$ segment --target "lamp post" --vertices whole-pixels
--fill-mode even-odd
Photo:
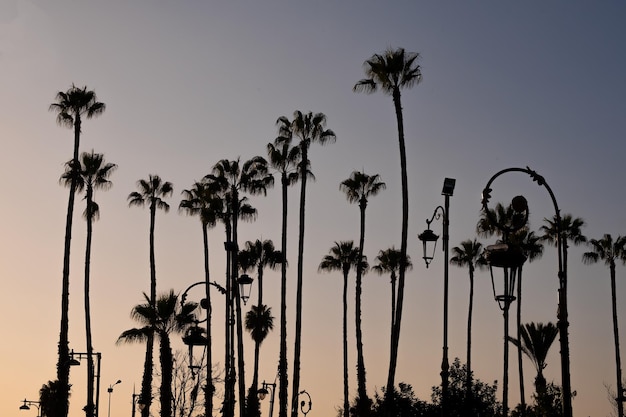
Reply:
[[[110,417],[111,401],[111,396],[113,391],[113,387],[116,385],[121,383],[122,382],[121,380],[117,380],[114,384],[109,385],[108,390],[107,388],[108,396],[108,414],[107,412],[108,417]]]
[[[491,186],[494,180],[504,173],[513,172],[520,172],[529,175],[533,181],[547,190],[554,206],[557,232],[558,272],[559,285],[558,294],[558,305],[557,314],[559,333],[560,347],[562,386],[563,394],[563,417],[572,417],[572,396],[570,374],[569,342],[568,329],[567,284],[567,269],[564,260],[567,259],[567,245],[565,244],[561,222],[560,211],[556,199],[552,190],[541,175],[527,167],[525,168],[508,168],[500,171],[491,177],[483,191],[482,196],[482,205],[486,212],[489,213],[487,206],[491,197]]]
[[[275,394],[276,383],[266,383],[264,380],[262,383],[262,388],[258,389],[257,391],[257,395],[260,401],[264,400],[267,395],[268,394],[269,394],[268,388],[271,388],[270,408],[269,413],[269,417],[273,417],[273,408],[274,404]]]
[[[304,400],[300,400],[300,409],[302,413],[303,413],[305,417],[311,411],[312,407],[312,400],[310,394],[305,390],[303,390],[299,392],[299,396],[305,394],[308,398],[308,402]]]
[[[94,375],[96,382],[96,389],[95,410],[94,417],[99,417],[99,410],[100,388],[101,357],[101,352],[92,352],[92,356],[96,356],[96,371]],[[80,360],[89,357],[89,353],[85,352],[74,352],[73,349],[70,351],[70,355],[69,366],[78,366],[81,364]]]
[[[443,341],[441,370],[442,404],[441,411],[443,416],[446,416],[449,379],[448,340],[448,282],[449,232],[449,200],[454,191],[456,180],[451,178],[445,178],[442,193],[444,196],[444,207],[440,206],[436,207],[431,218],[426,220],[427,229],[417,237],[423,242],[423,257],[427,268],[434,257],[434,253],[438,237],[430,228],[431,223],[436,219],[443,217],[443,240],[444,262],[444,288],[443,331]],[[432,243],[432,251],[428,248]]]
[[[136,394],[135,390],[135,386],[133,384],[132,402],[131,400],[132,405],[132,409],[131,414],[132,417],[135,417],[136,413],[136,408],[139,407],[142,411],[144,404],[141,400],[141,398],[140,394]]]
[[[37,407],[37,417],[41,417],[40,408],[41,403],[38,401],[33,401],[25,399],[23,401],[23,405],[22,405],[18,408],[21,410],[30,410],[30,406],[34,405],[35,406]]]

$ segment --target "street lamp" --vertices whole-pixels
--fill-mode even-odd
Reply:
[[[262,383],[262,388],[257,390],[257,395],[260,401],[264,400],[269,393],[268,388],[271,388],[270,409],[269,412],[269,417],[273,417],[273,408],[274,404],[275,394],[276,383],[266,383],[264,380]]]
[[[569,341],[568,328],[567,285],[567,266],[563,263],[567,258],[567,246],[564,242],[564,239],[559,208],[556,199],[552,190],[541,175],[527,167],[525,168],[508,168],[500,171],[491,177],[482,193],[482,202],[483,208],[489,217],[489,213],[487,206],[491,197],[491,185],[496,178],[505,173],[512,172],[520,172],[529,175],[534,182],[543,187],[548,191],[554,207],[555,213],[555,223],[557,230],[558,274],[559,283],[558,296],[558,305],[557,314],[560,344],[561,367],[563,398],[562,405],[563,417],[572,417],[572,395],[570,375]],[[526,200],[518,199],[513,201],[514,207],[514,211],[523,212],[521,205]]]
[[[299,396],[305,394],[308,398],[308,402],[304,400],[300,400],[300,409],[302,413],[303,413],[305,417],[311,411],[312,407],[312,400],[310,394],[305,390],[303,390],[299,392]]]
[[[110,417],[111,400],[111,396],[113,391],[113,387],[116,385],[121,383],[122,382],[121,380],[117,380],[114,384],[109,385],[108,390],[107,388],[108,396],[108,417]]]
[[[427,268],[434,257],[434,253],[438,237],[430,228],[431,223],[436,219],[443,217],[443,239],[444,261],[444,301],[443,324],[443,347],[441,368],[442,388],[442,415],[446,416],[446,411],[449,380],[448,341],[448,268],[449,230],[449,199],[453,194],[455,186],[456,180],[451,178],[445,178],[442,193],[444,196],[444,207],[440,206],[436,207],[431,218],[426,220],[427,229],[417,237],[423,242],[423,257]],[[432,251],[427,247],[432,243]]]
[[[101,352],[92,352],[91,355],[96,357],[96,371],[94,374],[96,381],[96,389],[95,410],[94,417],[98,417],[99,415],[100,384],[101,362]],[[73,349],[70,351],[70,355],[69,366],[77,366],[81,365],[80,360],[84,358],[89,358],[89,353],[85,352],[74,352]]]
[[[21,410],[30,410],[30,406],[34,405],[35,406],[37,407],[37,417],[41,417],[40,408],[41,403],[38,401],[33,401],[25,399],[23,401],[23,405],[22,405],[18,408]]]

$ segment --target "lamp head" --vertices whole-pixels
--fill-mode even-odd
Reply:
[[[443,187],[442,191],[442,195],[448,196],[452,196],[454,191],[456,180],[451,178],[445,178]]]

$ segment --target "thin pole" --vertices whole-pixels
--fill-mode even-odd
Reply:
[[[446,194],[445,197],[443,223],[443,238],[444,260],[444,297],[443,328],[443,354],[441,366],[442,390],[442,416],[447,416],[447,403],[449,379],[448,343],[448,291],[449,283],[448,276],[449,238],[449,195]]]

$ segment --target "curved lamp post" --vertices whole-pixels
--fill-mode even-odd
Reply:
[[[444,297],[443,328],[443,347],[441,369],[442,405],[441,409],[443,417],[447,415],[447,403],[449,380],[448,339],[448,274],[449,224],[449,199],[453,194],[455,186],[456,180],[451,178],[445,178],[442,193],[444,196],[444,207],[440,206],[436,207],[431,218],[426,220],[427,228],[424,232],[418,235],[423,244],[423,257],[427,268],[434,257],[434,253],[438,237],[430,228],[431,223],[436,219],[443,217],[443,240],[444,262]],[[432,244],[432,250],[429,248]]]
[[[108,394],[108,414],[107,412],[108,417],[110,417],[111,401],[111,396],[113,392],[113,387],[116,385],[121,383],[122,382],[121,380],[117,380],[115,383],[110,385],[107,390]]]
[[[23,405],[22,405],[18,408],[21,410],[30,410],[30,406],[36,406],[37,410],[37,417],[41,417],[40,408],[41,403],[38,401],[33,401],[25,399],[23,401]]]
[[[525,168],[508,168],[500,171],[491,177],[483,191],[482,196],[482,205],[486,212],[489,213],[487,206],[491,197],[491,186],[494,180],[504,173],[513,172],[520,172],[529,175],[534,182],[543,187],[548,191],[554,207],[557,232],[558,272],[559,285],[558,294],[558,306],[557,315],[559,332],[562,380],[563,400],[563,417],[572,417],[572,396],[570,374],[569,341],[568,330],[567,283],[566,267],[563,261],[566,257],[567,246],[564,242],[561,227],[561,223],[560,210],[552,190],[541,175],[527,167]]]
[[[269,393],[268,387],[271,389],[270,407],[269,412],[269,417],[273,417],[273,408],[274,404],[275,394],[276,383],[266,383],[264,380],[262,383],[262,388],[257,390],[257,395],[260,400],[264,400]]]
[[[311,411],[312,407],[312,400],[310,394],[305,390],[303,390],[299,392],[299,396],[305,394],[308,398],[308,402],[304,400],[300,400],[300,409],[302,413],[303,413],[305,417]]]

